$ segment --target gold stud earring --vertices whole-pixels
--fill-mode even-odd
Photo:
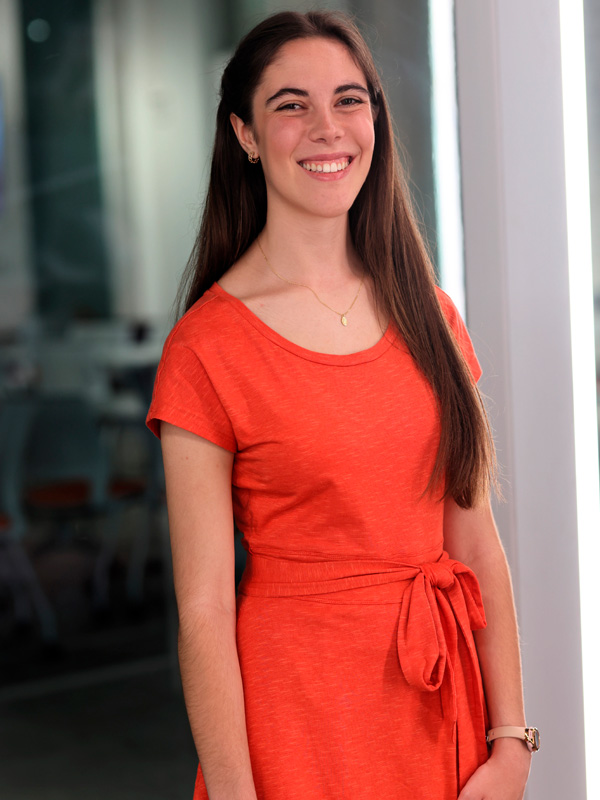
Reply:
[[[248,154],[248,160],[251,164],[255,164],[259,162],[260,158],[258,155],[253,152],[249,153]]]

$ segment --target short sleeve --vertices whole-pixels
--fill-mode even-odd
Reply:
[[[157,372],[152,400],[145,424],[160,439],[160,421],[168,422],[198,435],[232,452],[237,452],[237,444],[232,425],[221,400],[205,368],[196,352],[187,345],[174,340],[173,332],[167,341]]]
[[[465,324],[451,298],[440,288],[436,287],[440,304],[465,359],[470,368],[474,381],[477,382],[482,374],[482,369],[478,360],[470,337]]]

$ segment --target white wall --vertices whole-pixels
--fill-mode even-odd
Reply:
[[[585,778],[573,413],[559,18],[559,0],[456,0],[458,78],[468,319],[486,376],[482,386],[489,396],[508,502],[496,512],[515,577],[523,652],[527,719],[541,729],[543,748],[534,759],[528,800],[580,799],[585,797]]]

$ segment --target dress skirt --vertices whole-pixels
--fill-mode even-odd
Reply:
[[[247,731],[254,781],[259,800],[455,800],[473,771],[489,757],[486,743],[487,713],[472,630],[486,626],[478,581],[470,569],[443,553],[438,561],[416,565],[374,560],[305,561],[252,553],[237,593],[237,643],[244,689]],[[208,797],[200,767],[193,800],[204,800]]]

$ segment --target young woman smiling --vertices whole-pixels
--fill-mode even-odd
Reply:
[[[167,339],[147,423],[162,438],[179,620],[179,654],[186,704],[200,762],[194,798],[215,800],[410,800],[521,800],[529,770],[531,729],[525,728],[517,631],[509,572],[488,501],[494,460],[488,423],[476,384],[480,371],[467,331],[450,299],[439,289],[413,214],[395,148],[387,105],[371,55],[356,28],[346,17],[328,12],[282,13],[266,19],[244,38],[224,71],[208,193],[201,228],[188,272],[183,315]],[[243,533],[248,562],[235,597],[233,519]]]

